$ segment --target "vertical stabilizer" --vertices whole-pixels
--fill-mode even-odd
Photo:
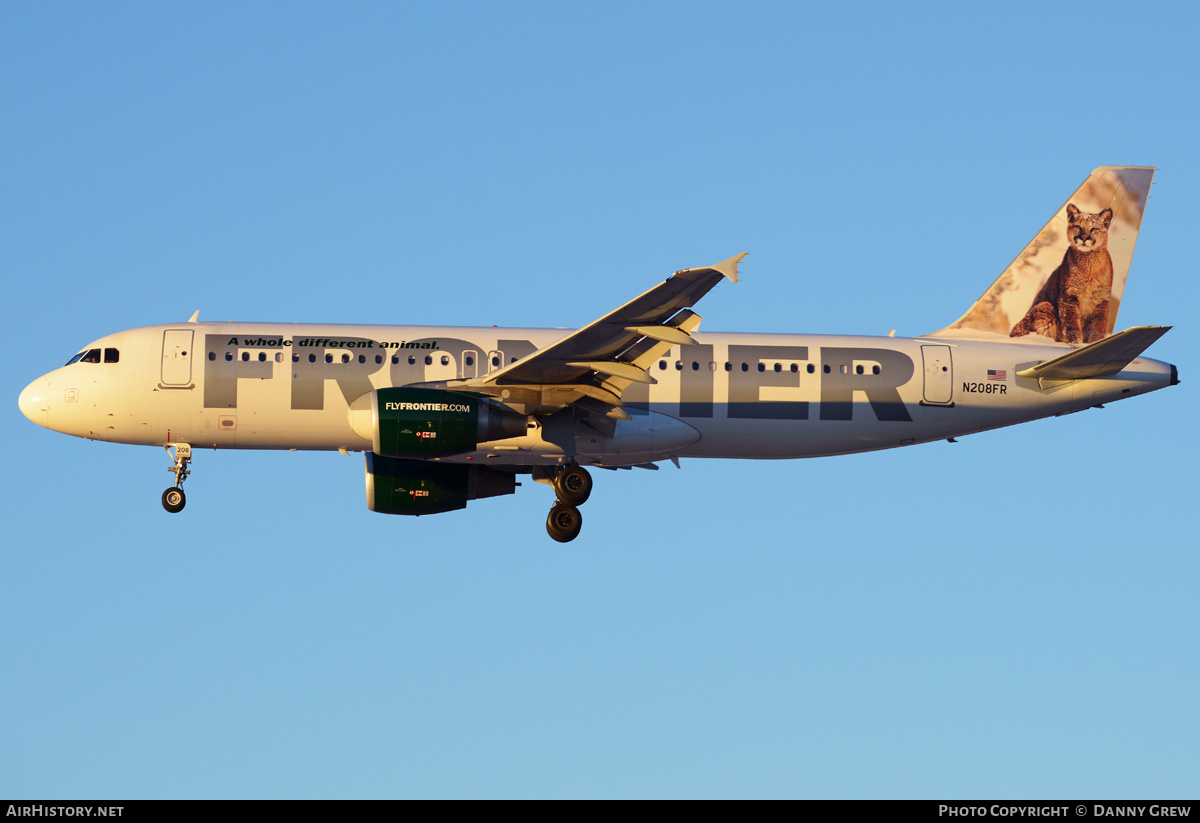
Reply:
[[[936,334],[950,336],[961,330],[1078,344],[1092,343],[1113,333],[1153,175],[1153,167],[1108,166],[1095,169],[989,288],[961,318]]]

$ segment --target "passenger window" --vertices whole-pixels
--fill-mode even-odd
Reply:
[[[227,362],[231,361],[235,358],[232,352],[227,351],[225,354],[225,358]]]
[[[757,367],[759,372],[765,372],[766,368],[764,364],[760,362]]]
[[[474,367],[474,357],[468,355],[465,359],[465,365],[468,367]]]
[[[316,357],[315,353],[310,353],[309,356],[309,362],[311,363],[315,363],[316,361]]]
[[[333,358],[332,354],[327,353],[325,356],[325,361],[327,364],[331,364],[333,362]]]
[[[659,364],[660,371],[663,371],[667,369],[667,363],[665,360],[661,360],[660,359]]]
[[[780,373],[782,372],[782,368],[781,364],[777,363],[774,366],[774,372],[776,373]]]
[[[698,371],[700,367],[700,365],[698,361],[693,361],[692,363],[692,367],[693,371]]]
[[[210,351],[208,355],[209,362],[210,361],[215,361],[216,359],[216,353],[211,351]]]
[[[275,362],[279,363],[283,362],[282,352],[276,352],[275,357]]]
[[[244,362],[248,362],[250,358],[249,357],[249,352],[242,352],[241,360]]]
[[[881,367],[878,365],[874,365],[872,368],[872,374],[877,375],[881,373]]]
[[[856,366],[856,373],[860,375],[864,374],[864,368],[861,364]]]
[[[295,353],[293,353],[292,358],[292,362],[295,363],[299,362],[299,355]]]
[[[828,364],[824,364],[823,367],[823,371],[826,375],[831,373],[831,366]]]
[[[793,363],[792,365],[791,363],[790,369],[791,373],[796,374],[799,372],[799,368],[797,364]]]
[[[677,360],[675,363],[675,367],[677,371],[682,371],[682,362]]]
[[[425,365],[432,365],[432,356],[425,356],[424,361]]]
[[[810,362],[807,366],[807,371],[810,375],[811,374],[815,373],[815,365],[811,363]]]
[[[449,360],[448,356],[442,356],[441,359],[441,365],[445,366],[449,364]]]
[[[377,354],[375,357],[375,361],[376,365],[382,365],[383,363],[383,356]]]
[[[741,370],[744,372],[748,372],[749,368],[748,364],[744,361],[741,365]]]
[[[104,363],[115,363],[119,362],[119,351],[115,348],[104,348]]]
[[[348,364],[351,360],[351,355],[348,353],[343,353],[342,355],[341,362],[344,364]]]
[[[260,352],[258,358],[259,362],[266,362],[267,358],[266,353],[264,352]]]
[[[492,367],[499,367],[500,363],[500,357],[492,357],[491,362]]]

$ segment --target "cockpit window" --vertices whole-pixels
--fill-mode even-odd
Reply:
[[[104,348],[104,363],[115,363],[119,362],[119,350],[115,348]]]
[[[80,362],[87,363],[101,363],[101,350],[98,348],[86,351],[80,359]]]
[[[73,356],[65,365],[70,365],[75,363],[79,361],[86,353],[86,351],[81,351]]]

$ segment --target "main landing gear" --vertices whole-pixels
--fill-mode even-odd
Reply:
[[[178,513],[183,509],[186,503],[186,497],[182,487],[184,481],[190,473],[191,452],[190,445],[180,443],[174,445],[174,465],[167,470],[175,474],[175,485],[166,489],[162,495],[162,505],[169,513]],[[172,446],[165,446],[169,454]]]
[[[578,507],[584,503],[590,496],[593,484],[590,474],[580,466],[572,464],[561,469],[555,477],[552,485],[555,490],[557,499],[547,518],[547,530],[552,539],[563,543],[571,541],[577,537],[582,527],[582,517]]]

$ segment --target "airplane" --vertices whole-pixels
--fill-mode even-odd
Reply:
[[[1095,170],[963,316],[940,331],[912,338],[760,333],[698,333],[697,302],[723,280],[737,282],[742,253],[714,265],[682,270],[579,330],[229,322],[188,321],[119,331],[88,344],[62,366],[32,381],[18,396],[21,413],[44,428],[88,439],[161,447],[171,456],[175,482],[161,494],[166,511],[182,511],[194,448],[363,451],[368,509],[375,512],[416,516],[462,509],[472,500],[515,493],[518,474],[552,487],[556,496],[545,525],[552,539],[568,543],[582,530],[580,507],[592,493],[591,469],[650,469],[685,458],[796,458],[846,454],[920,444],[1080,411],[1180,383],[1176,366],[1141,356],[1170,326],[1140,326],[1113,333],[1154,171],[1151,167],[1107,166]]]

